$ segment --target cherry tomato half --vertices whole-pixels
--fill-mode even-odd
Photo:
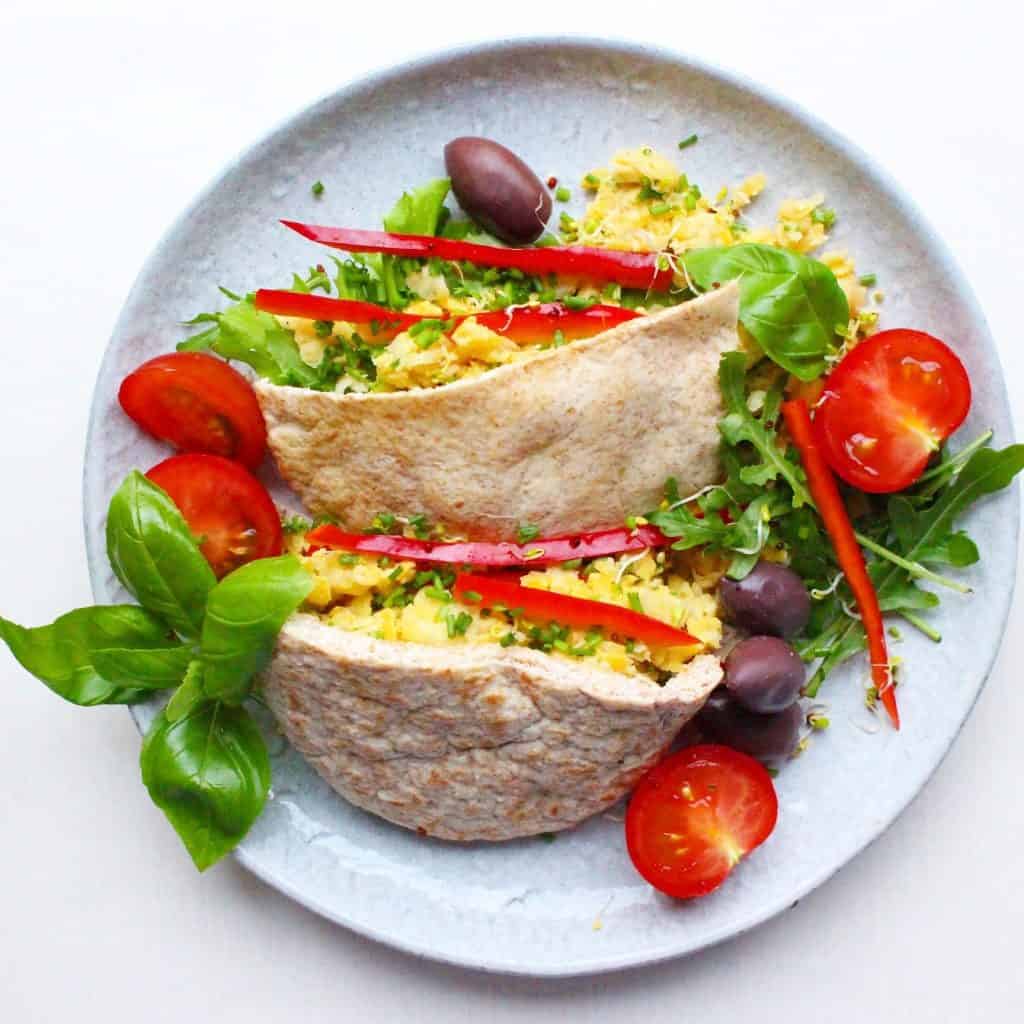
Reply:
[[[678,899],[705,895],[718,887],[742,858],[766,840],[776,825],[778,805],[772,780],[760,761],[723,745],[699,745],[683,749],[661,761],[639,782],[630,800],[625,823],[628,852],[639,873],[655,888]]]
[[[167,492],[181,512],[193,533],[201,542],[202,552],[219,578],[250,561],[281,554],[283,541],[279,515],[267,491],[255,477],[240,465],[222,457],[202,454],[185,454],[172,457],[158,464],[146,474],[149,479]]]
[[[815,413],[814,426],[819,446],[832,469],[845,481],[869,493],[888,493],[906,488],[921,475],[930,457],[964,420],[971,404],[971,388],[966,369],[952,350],[941,341],[923,332],[901,329],[881,332],[860,343],[838,364],[826,381],[823,398]]]
[[[145,431],[184,452],[203,452],[236,460],[249,468],[255,468],[262,460],[266,446],[266,428],[261,410],[249,382],[225,362],[213,356],[195,352],[180,352],[157,357],[145,363],[126,377],[119,390],[119,401],[125,412]]]

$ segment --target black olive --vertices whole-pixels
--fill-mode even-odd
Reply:
[[[499,239],[513,245],[526,245],[532,243],[543,233],[552,208],[551,197],[536,174],[513,152],[495,141],[479,137],[459,137],[448,143],[444,151],[446,169],[459,204],[470,217]]]
[[[806,625],[810,612],[810,599],[804,583],[794,571],[782,565],[761,560],[748,575],[739,581],[723,578],[719,587],[720,598],[735,623],[749,632],[787,637],[799,632]]]

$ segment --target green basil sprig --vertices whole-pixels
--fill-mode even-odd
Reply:
[[[263,809],[270,785],[271,771],[267,749],[257,726],[244,708],[213,703],[200,706],[172,723],[162,711],[154,721],[143,742],[140,758],[141,776],[154,803],[160,807],[183,842],[200,872],[217,862],[242,840]]]
[[[36,628],[26,628],[0,617],[0,636],[23,667],[42,681],[54,692],[70,702],[81,706],[132,703],[150,696],[153,691],[177,684],[191,656],[188,648],[176,641],[160,618],[135,605],[84,607],[63,615],[52,624]]]
[[[186,522],[168,495],[138,472],[129,475],[111,500],[107,524],[107,551],[117,577],[142,604],[84,608],[70,612],[49,625],[28,629],[0,617],[0,636],[23,666],[63,698],[83,706],[135,702],[163,689],[176,689],[166,707],[155,719],[144,740],[141,761],[143,782],[183,841],[198,869],[205,870],[238,844],[263,808],[270,785],[270,761],[259,729],[240,704],[250,695],[253,677],[268,664],[279,629],[310,592],[313,579],[291,555],[250,562],[217,582]]]
[[[836,350],[836,327],[846,327],[850,314],[847,298],[831,270],[821,262],[810,257],[760,244],[747,243],[729,247],[696,249],[685,254],[683,261],[688,278],[702,292],[724,282],[737,278],[740,290],[740,321],[769,358],[800,379],[809,381],[820,377],[826,369],[825,357]]]
[[[203,621],[207,596],[217,582],[214,573],[200,551],[183,517],[168,495],[138,471],[132,471],[114,495],[109,507],[106,534],[108,558],[117,577],[129,592],[147,609],[160,617],[185,640],[197,640]]]
[[[247,695],[251,679],[269,662],[277,635],[286,620],[309,594],[312,584],[311,578],[293,555],[258,560],[243,566],[222,580],[210,594],[202,630],[200,647],[203,670],[202,690],[209,697],[235,704]]]

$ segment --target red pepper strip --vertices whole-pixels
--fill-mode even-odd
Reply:
[[[487,608],[501,607],[508,610],[515,609],[528,619],[541,622],[556,622],[560,625],[583,629],[599,627],[611,633],[659,646],[697,646],[701,642],[684,630],[632,610],[608,603],[584,599],[520,585],[497,577],[466,574],[457,574],[453,590],[453,596],[464,604]]]
[[[598,304],[579,310],[573,310],[561,303],[548,303],[535,306],[520,307],[473,315],[477,323],[521,343],[549,342],[557,329],[567,342],[590,337],[641,315],[635,311],[621,307]],[[292,316],[325,321],[340,321],[369,327],[373,337],[393,337],[418,322],[433,318],[398,312],[371,303],[330,298],[326,296],[280,290],[260,289],[255,294],[255,305],[257,309],[281,316]],[[470,317],[462,316],[450,320],[451,330]]]
[[[853,592],[866,631],[873,682],[895,728],[899,729],[900,721],[895,692],[891,678],[882,614],[877,596],[846,509],[838,490],[834,477],[815,440],[807,404],[803,399],[783,402],[782,413],[790,435],[800,453],[802,463],[807,475],[809,488],[833,545],[841,568]]]
[[[465,261],[484,266],[519,269],[534,275],[561,274],[590,277],[618,283],[624,287],[667,292],[672,284],[673,276],[670,267],[659,268],[659,253],[645,253],[577,246],[556,246],[533,248],[508,248],[435,237],[312,225],[284,220],[281,223],[312,241],[349,252],[378,252],[394,256],[425,259],[434,257],[450,261]]]
[[[327,524],[315,528],[306,534],[307,550],[311,552],[323,548],[329,548],[428,563],[466,565],[495,568],[542,566],[583,558],[592,558],[669,545],[672,541],[654,527],[647,525],[634,529],[620,528],[568,537],[541,540],[525,544],[469,542],[439,543],[389,535],[346,533],[336,526]]]
[[[369,302],[336,299],[320,295],[282,290],[260,289],[255,294],[254,303],[257,309],[279,316],[291,316],[324,321],[339,321],[369,327],[370,336],[392,338],[425,318],[417,315],[400,313]]]
[[[559,303],[542,304],[473,315],[477,323],[497,333],[510,338],[521,344],[540,343],[550,341],[555,331],[560,331],[565,341],[572,341],[591,337],[641,315],[627,308],[598,304],[577,311]],[[460,317],[458,323],[462,322],[469,317]]]

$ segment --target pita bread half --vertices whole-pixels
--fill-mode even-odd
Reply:
[[[620,325],[596,337],[551,350],[530,361],[500,367],[484,375],[435,388],[399,392],[340,395],[258,382],[255,389],[268,426],[269,444],[281,474],[312,512],[332,514],[350,529],[365,528],[379,511],[409,516],[422,513],[452,530],[482,540],[514,540],[519,524],[535,524],[543,537],[611,527],[658,504],[666,478],[675,476],[684,494],[720,479],[717,421],[724,415],[716,376],[721,354],[737,348],[738,289],[734,281],[691,302]]]
[[[618,801],[662,754],[684,723],[697,712],[723,675],[717,657],[701,654],[664,685],[548,656],[536,650],[479,643],[439,647],[383,641],[335,628],[308,614],[298,614],[285,625],[262,681],[264,696],[287,737],[331,787],[355,805],[420,834],[451,840],[502,840],[568,828]]]

